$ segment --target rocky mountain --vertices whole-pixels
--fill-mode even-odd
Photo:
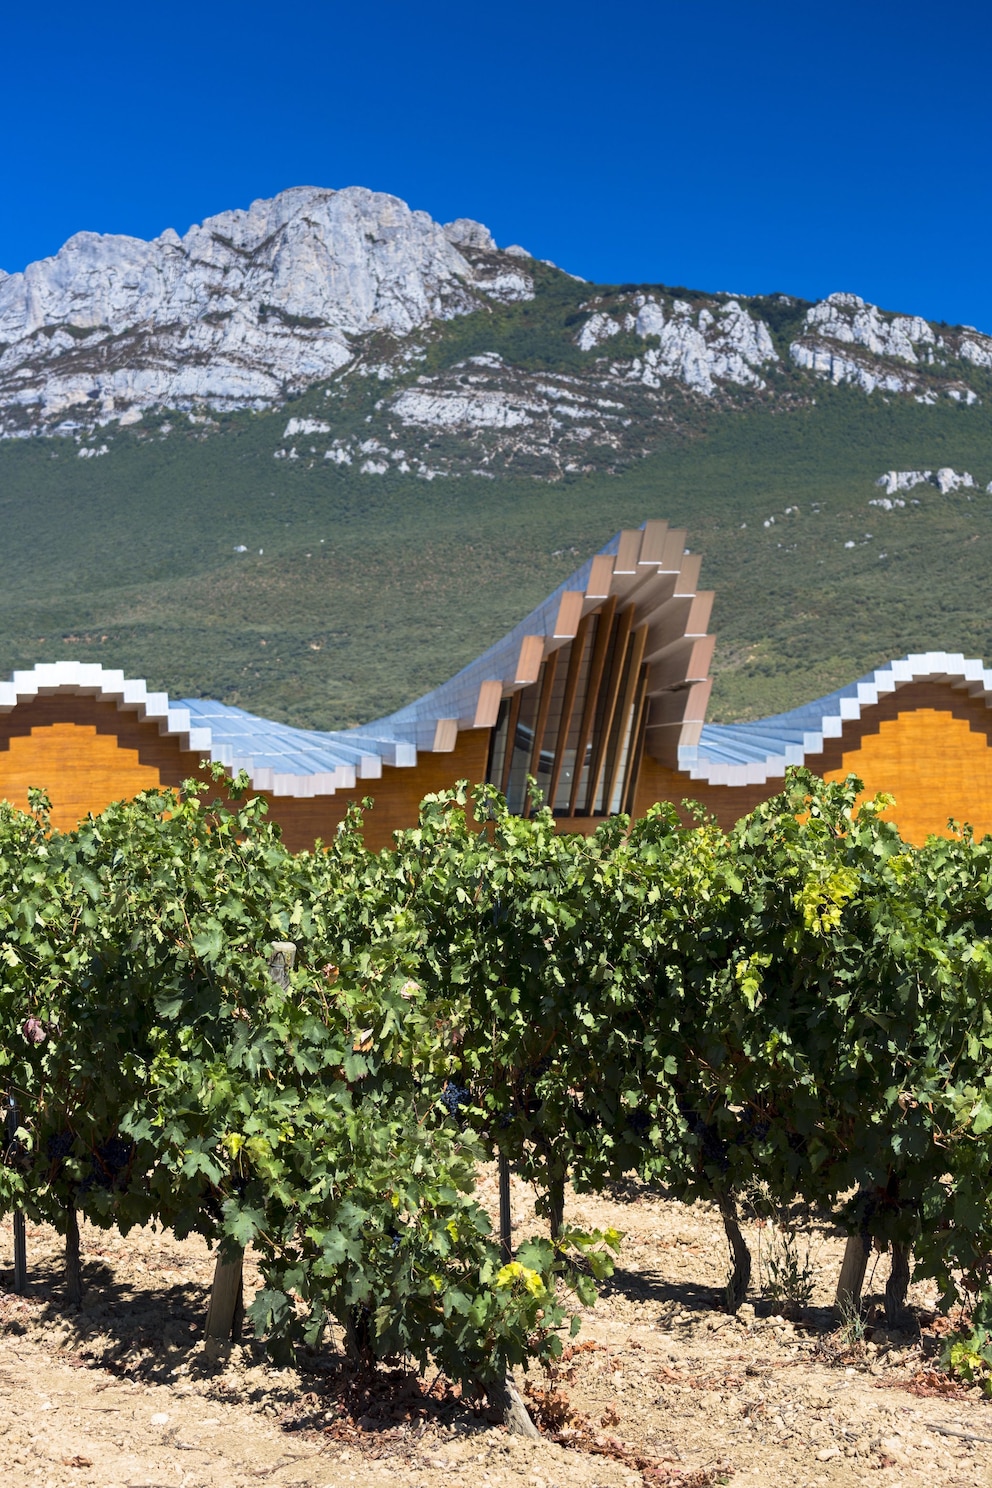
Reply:
[[[421,325],[467,312],[487,300],[506,302],[533,294],[533,283],[518,255],[499,254],[484,227],[464,220],[443,228],[396,198],[357,188],[335,191],[298,187],[244,210],[219,214],[179,237],[171,228],[153,241],[83,232],[73,236],[53,258],[30,264],[23,273],[0,276],[0,401],[6,433],[58,428],[66,421],[132,417],[151,407],[265,407],[335,372],[353,359],[356,346],[375,331],[402,337]]]
[[[181,237],[171,229],[152,241],[79,232],[53,257],[0,278],[0,436],[74,435],[86,459],[107,453],[114,426],[139,425],[150,413],[185,413],[210,429],[210,415],[237,408],[266,409],[308,395],[305,413],[290,413],[273,458],[347,465],[367,474],[527,473],[543,478],[620,466],[650,452],[662,431],[690,427],[709,407],[812,402],[819,383],[849,384],[872,396],[970,404],[992,395],[992,338],[970,327],[947,327],[882,309],[840,292],[814,304],[782,295],[753,297],[650,286],[590,286],[513,246],[499,249],[485,226],[465,218],[443,226],[394,197],[354,187],[338,191],[302,187],[207,220]]]

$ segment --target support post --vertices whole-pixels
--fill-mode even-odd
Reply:
[[[549,1178],[549,1203],[550,1233],[552,1241],[558,1241],[564,1226],[564,1211],[566,1171],[556,1163],[553,1163]]]
[[[216,1262],[205,1328],[206,1338],[219,1341],[237,1340],[240,1336],[244,1313],[243,1294],[243,1248],[231,1246],[221,1249]],[[268,965],[271,978],[282,989],[287,989],[296,954],[296,946],[289,942],[270,943]]]
[[[864,1236],[859,1233],[848,1237],[836,1293],[836,1305],[842,1316],[852,1316],[859,1312],[861,1304],[861,1297],[869,1254],[869,1244]]]
[[[14,1272],[13,1279],[13,1289],[15,1294],[24,1295],[27,1289],[26,1232],[24,1213],[19,1210],[14,1210],[13,1217]],[[19,1112],[16,1100],[8,1095],[6,1119],[6,1136],[8,1147],[13,1147],[16,1131],[20,1122]]]
[[[504,1264],[509,1264],[513,1255],[511,1203],[510,1194],[510,1170],[508,1161],[504,1154],[500,1154],[498,1160],[499,1192],[499,1218],[501,1255]]]
[[[24,1213],[16,1210],[13,1217],[14,1263],[13,1291],[19,1295],[25,1295],[27,1291],[26,1230]]]
[[[81,1258],[80,1237],[76,1212],[71,1202],[66,1212],[65,1277],[66,1289],[66,1299],[70,1306],[77,1307],[81,1306],[83,1293],[81,1269]]]
[[[206,1338],[224,1341],[235,1339],[240,1332],[240,1319],[243,1314],[243,1249],[238,1246],[226,1261],[222,1252],[216,1261],[205,1330]]]

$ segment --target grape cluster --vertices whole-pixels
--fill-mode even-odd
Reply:
[[[100,1163],[110,1175],[116,1177],[130,1164],[135,1152],[135,1143],[114,1136],[102,1144],[96,1150],[96,1156]]]
[[[68,1156],[73,1148],[74,1136],[70,1131],[63,1131],[59,1133],[50,1135],[47,1140],[46,1147],[48,1157],[54,1161],[61,1160]]]
[[[727,1143],[719,1136],[715,1126],[702,1119],[697,1112],[688,1109],[683,1112],[689,1131],[698,1141],[704,1164],[717,1167],[721,1173],[726,1173],[730,1166]]]
[[[757,1111],[748,1106],[741,1114],[741,1124],[743,1128],[743,1137],[747,1140],[761,1142],[765,1141],[769,1133],[771,1124],[765,1115],[759,1118]]]
[[[118,1137],[111,1137],[97,1147],[90,1159],[90,1171],[84,1176],[78,1188],[81,1196],[95,1189],[111,1192],[115,1190],[123,1191],[127,1185],[128,1171],[136,1150],[134,1143]]]
[[[450,1115],[455,1116],[461,1105],[468,1104],[470,1100],[470,1093],[468,1087],[461,1087],[449,1079],[445,1084],[441,1093],[441,1101]]]

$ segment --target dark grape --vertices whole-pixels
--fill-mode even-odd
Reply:
[[[718,1134],[715,1126],[704,1121],[694,1110],[683,1110],[684,1118],[691,1134],[698,1140],[704,1163],[708,1166],[716,1166],[722,1173],[726,1173],[730,1166],[727,1143]]]
[[[450,1115],[456,1115],[460,1106],[469,1102],[470,1098],[470,1093],[467,1087],[460,1087],[453,1081],[448,1080],[441,1093],[441,1100]]]
[[[74,1138],[72,1132],[64,1131],[57,1134],[50,1135],[47,1140],[46,1147],[48,1157],[53,1160],[60,1160],[68,1156],[72,1149]]]
[[[118,1137],[113,1137],[98,1145],[90,1159],[90,1172],[80,1181],[79,1194],[84,1195],[93,1189],[109,1191],[124,1190],[127,1186],[127,1174],[135,1152],[135,1144]]]
[[[115,1177],[128,1167],[134,1155],[134,1143],[114,1137],[100,1145],[96,1150],[96,1157],[99,1163],[109,1175]]]

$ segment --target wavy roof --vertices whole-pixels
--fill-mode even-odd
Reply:
[[[645,628],[653,729],[673,756],[679,740],[698,737],[709,689],[706,678],[712,641],[702,648],[712,595],[697,592],[699,561],[684,548],[685,532],[651,520],[638,529],[620,532],[502,639],[442,686],[392,714],[361,727],[339,731],[308,730],[264,719],[243,709],[212,700],[188,698],[173,703],[165,692],[150,692],[144,682],[96,663],[62,661],[15,672],[9,682],[0,683],[0,713],[36,697],[61,693],[97,697],[156,724],[160,734],[177,738],[181,748],[250,776],[253,787],[280,796],[312,797],[354,788],[359,780],[379,778],[384,766],[415,767],[419,751],[451,752],[461,730],[494,725],[502,697],[535,681],[545,656],[574,638],[583,617],[612,599],[621,608],[636,608],[636,623]]]
[[[685,744],[678,749],[678,766],[692,778],[716,785],[736,786],[761,783],[784,775],[787,766],[809,764],[813,756],[823,752],[825,739],[842,738],[846,729],[878,704],[880,698],[912,682],[937,681],[985,700],[992,707],[992,673],[980,659],[967,659],[960,653],[932,652],[913,654],[888,663],[847,686],[799,708],[755,722],[736,725],[704,724],[697,745]]]

